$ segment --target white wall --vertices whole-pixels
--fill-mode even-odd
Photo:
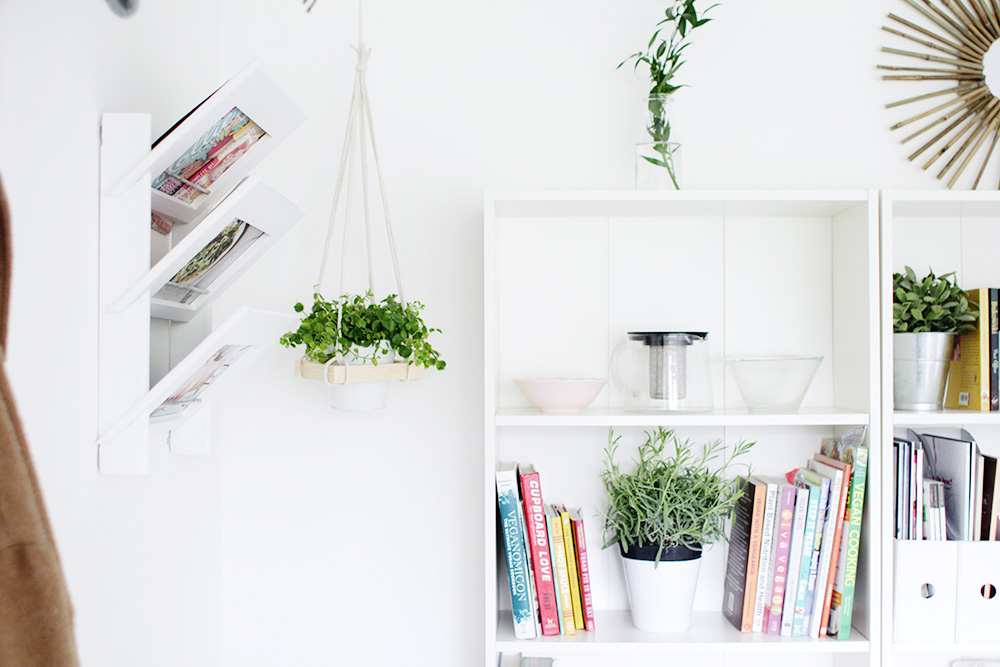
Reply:
[[[590,0],[367,2],[366,38],[373,49],[369,80],[407,296],[423,301],[449,368],[411,386],[394,387],[388,410],[372,415],[343,415],[326,408],[323,388],[291,377],[292,351],[274,349],[216,406],[213,455],[199,460],[154,453],[148,478],[110,478],[95,474],[96,246],[99,114],[104,111],[149,111],[159,132],[254,56],[310,117],[261,167],[260,173],[306,210],[307,216],[216,305],[217,322],[243,304],[282,310],[307,297],[316,278],[353,74],[354,2],[320,0],[309,15],[297,0],[143,0],[136,18],[116,20],[100,0],[0,1],[0,169],[12,203],[15,229],[15,273],[9,365],[75,599],[86,666],[417,664],[468,665],[479,659],[481,641],[481,222],[483,189],[629,188],[643,82],[617,63],[644,44],[663,7],[655,0],[612,3]],[[887,127],[906,115],[881,106],[908,94],[907,86],[878,81],[883,17],[901,4],[892,0],[732,0],[712,10],[716,21],[698,30],[681,78],[692,85],[678,96],[675,132],[684,145],[682,184],[691,189],[941,187],[911,164]]]

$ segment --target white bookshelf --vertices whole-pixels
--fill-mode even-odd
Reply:
[[[892,274],[909,265],[922,277],[930,267],[939,275],[955,270],[957,282],[964,289],[1000,286],[1000,264],[997,260],[1000,243],[1000,192],[907,192],[886,190],[881,193],[881,326],[884,333],[882,346],[883,408],[882,492],[883,522],[882,542],[883,664],[887,667],[917,665],[944,665],[958,659],[1000,659],[1000,635],[994,629],[971,641],[922,637],[902,639],[895,637],[897,581],[901,571],[912,571],[913,561],[896,562],[898,558],[926,561],[918,544],[895,557],[893,530],[894,494],[891,445],[893,434],[908,429],[946,432],[965,428],[975,437],[983,453],[1000,456],[1000,413],[957,410],[924,413],[893,411],[892,338]],[[977,597],[977,590],[963,590],[958,575],[959,565],[930,562],[928,575],[948,581],[958,599],[950,619],[918,623],[929,631],[950,633],[953,625],[962,624],[962,598]],[[985,613],[1000,624],[1000,596],[984,605]],[[996,552],[994,562],[1000,563],[1000,543],[991,543],[985,547]],[[1000,588],[1000,564],[992,581]],[[983,610],[977,609],[975,615],[983,621]]]
[[[726,544],[715,544],[704,554],[691,631],[668,636],[645,633],[633,629],[617,549],[601,550],[603,526],[598,514],[605,500],[600,478],[609,428],[622,435],[623,454],[629,456],[642,430],[663,424],[699,441],[720,438],[729,446],[744,438],[758,441],[751,460],[758,472],[778,474],[803,464],[818,448],[821,439],[867,424],[869,446],[877,453],[882,435],[879,385],[878,200],[875,192],[628,192],[543,192],[487,193],[485,204],[484,253],[485,443],[483,485],[485,536],[484,666],[495,665],[498,651],[558,657],[567,665],[622,664],[631,658],[659,663],[671,655],[713,656],[706,664],[741,664],[807,655],[812,664],[877,666],[881,649],[879,580],[881,515],[870,501],[880,496],[878,456],[871,466],[852,636],[850,640],[785,638],[739,633],[720,613]],[[524,641],[513,640],[503,561],[495,538],[495,465],[500,459],[534,463],[541,476],[544,501],[583,507],[596,612],[596,632]],[[612,383],[608,365],[612,348],[635,330],[708,331],[715,411],[701,414],[643,414],[623,412],[621,391]],[[727,356],[787,353],[825,355],[800,411],[774,414],[747,411],[723,362]],[[513,377],[607,377],[610,382],[590,407],[576,415],[545,415],[532,408],[512,382]]]

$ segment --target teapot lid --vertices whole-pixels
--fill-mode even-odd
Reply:
[[[707,340],[708,332],[628,332],[628,336],[629,340],[640,341],[649,346],[668,346],[666,345],[679,346],[689,345],[698,341]]]

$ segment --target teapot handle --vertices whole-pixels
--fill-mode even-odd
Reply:
[[[610,369],[613,382],[619,389],[624,390],[624,383],[619,372],[619,360],[622,352],[626,346],[626,342],[620,342],[613,348],[610,360]]]

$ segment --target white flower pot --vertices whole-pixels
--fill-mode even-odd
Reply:
[[[681,547],[664,549],[659,564],[654,562],[656,547],[634,547],[622,556],[633,624],[639,630],[656,633],[686,632],[690,626],[693,604],[701,562],[701,553]],[[671,558],[679,558],[682,560],[667,560]]]
[[[360,412],[380,410],[386,407],[390,383],[386,381],[364,382],[351,382],[348,369],[348,381],[343,384],[333,384],[328,382],[328,399],[331,407],[339,410]],[[371,355],[372,349],[364,348],[355,353],[355,359],[347,366],[371,365],[372,362],[357,360],[361,354]],[[379,357],[379,361],[383,363],[392,363],[395,355],[391,354]]]

